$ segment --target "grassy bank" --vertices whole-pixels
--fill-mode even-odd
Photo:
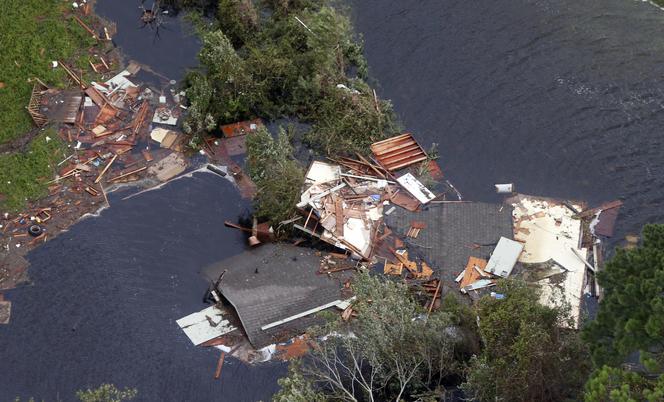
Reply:
[[[0,13],[0,48],[3,52],[0,61],[0,143],[17,138],[31,128],[32,122],[25,108],[28,102],[33,84],[29,82],[34,76],[51,85],[62,86],[64,71],[60,68],[53,69],[50,61],[68,59],[80,49],[85,48],[91,44],[89,34],[73,20],[63,17],[67,7],[71,7],[71,3],[57,0],[4,0],[2,4],[2,13]]]
[[[26,152],[2,155],[0,157],[0,203],[4,209],[15,211],[25,206],[26,200],[34,200],[46,195],[46,182],[52,179],[54,166],[62,159],[65,151],[65,146],[58,138],[55,130],[49,129],[37,136],[31,143]]]
[[[88,33],[66,14],[72,3],[55,0],[5,0],[0,18],[0,48],[2,52],[0,59],[0,144],[10,142],[26,134],[34,125],[26,109],[33,85],[32,79],[36,77],[53,87],[62,87],[66,85],[65,73],[62,68],[52,68],[51,62],[55,60],[65,60],[76,66],[87,63],[87,49],[95,43]],[[62,144],[57,138],[55,131],[51,130],[40,134],[23,150],[14,149],[15,154],[0,155],[0,209],[16,211],[24,207],[27,200],[33,200],[46,194],[46,182],[52,175],[51,164],[62,159]],[[53,140],[46,141],[47,136]]]

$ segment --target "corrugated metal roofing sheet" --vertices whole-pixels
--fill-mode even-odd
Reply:
[[[423,148],[420,146],[410,133],[406,133],[388,139],[377,142],[371,145],[371,150],[382,165],[390,171],[394,171],[422,161],[426,160],[427,155]]]

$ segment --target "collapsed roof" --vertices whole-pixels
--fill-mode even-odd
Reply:
[[[504,205],[475,202],[447,202],[438,204],[432,204],[418,212],[412,212],[399,208],[395,209],[391,214],[385,216],[385,223],[398,235],[405,235],[411,227],[414,221],[426,221],[426,228],[422,229],[416,238],[404,237],[409,249],[414,250],[438,272],[443,280],[453,280],[467,264],[469,257],[488,258],[501,237],[512,239],[512,207]]]
[[[540,269],[544,264],[551,269],[558,270],[557,274],[535,281],[540,287],[542,292],[540,298],[541,303],[552,306],[557,306],[567,302],[571,309],[574,329],[579,327],[581,302],[585,280],[588,252],[586,248],[581,247],[582,237],[582,221],[575,218],[575,212],[562,202],[546,198],[518,195],[506,201],[514,207],[514,237],[525,245],[518,261],[524,264],[524,275],[529,276],[529,269]],[[577,210],[582,208],[578,205],[570,205]]]
[[[303,332],[315,322],[313,316],[309,316],[279,324],[266,329],[262,328],[315,308],[340,301],[340,286],[334,281],[316,273],[321,264],[321,258],[313,250],[275,243],[266,244],[207,267],[202,274],[212,281],[217,281],[221,274],[227,269],[218,287],[221,293],[235,309],[249,340],[255,348],[259,348],[274,343],[277,338],[294,336]]]

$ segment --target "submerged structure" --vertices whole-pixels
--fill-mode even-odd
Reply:
[[[452,293],[471,303],[483,296],[505,297],[493,291],[500,279],[519,278],[539,288],[541,303],[552,306],[569,306],[571,313],[571,327],[577,329],[581,323],[584,292],[601,297],[601,291],[594,281],[594,275],[601,267],[601,234],[611,234],[621,203],[615,201],[590,210],[582,203],[512,193],[501,203],[467,202],[443,176],[438,165],[426,155],[409,133],[374,144],[371,148],[375,157],[370,160],[358,155],[358,159],[343,157],[331,162],[313,161],[306,172],[298,208],[300,216],[280,224],[290,224],[302,234],[336,251],[327,253],[287,244],[259,244],[250,251],[220,262],[204,270],[218,305],[236,318],[203,321],[203,312],[192,315],[191,322],[219,327],[228,332],[243,332],[253,347],[258,348],[286,340],[302,333],[317,320],[316,312],[336,307],[345,321],[355,317],[349,283],[353,271],[362,267],[407,284],[429,312],[439,307],[442,296]],[[251,135],[256,123],[245,122],[225,127],[227,138]],[[258,225],[254,221],[254,230],[227,223],[256,235]],[[270,223],[261,223],[263,228],[269,228]],[[437,183],[430,182],[435,175]]]

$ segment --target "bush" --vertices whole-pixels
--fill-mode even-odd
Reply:
[[[322,153],[367,152],[368,144],[396,131],[395,117],[389,102],[377,101],[368,85],[360,79],[348,75],[355,70],[362,78],[366,73],[366,63],[362,55],[362,45],[355,40],[349,19],[343,12],[326,5],[327,1],[297,1],[279,0],[263,2],[264,8],[258,10],[247,0],[221,0],[215,28],[202,34],[203,47],[199,55],[203,69],[191,75],[187,81],[189,98],[194,109],[187,128],[192,134],[207,130],[208,115],[218,123],[228,123],[256,116],[269,119],[284,117],[296,117],[313,124],[314,128],[305,138],[307,144]],[[339,84],[353,88],[353,91],[336,88]]]
[[[78,391],[76,395],[81,402],[120,402],[132,400],[136,397],[138,393],[136,389],[125,388],[121,390],[112,384],[103,384],[97,388]]]
[[[607,366],[603,366],[600,370],[595,371],[587,383],[583,399],[587,402],[618,402],[641,401],[655,402],[664,400],[664,375],[660,375],[657,379],[651,380],[637,373]]]
[[[540,304],[537,290],[520,281],[512,280],[498,283],[506,298],[499,300],[486,296],[481,299],[477,307],[481,337],[484,344],[483,352],[471,361],[464,389],[470,397],[483,401],[501,400],[512,401],[555,401],[577,397],[587,373],[587,354],[576,332],[560,327],[570,320],[568,310],[561,308],[553,308]]]
[[[352,287],[357,299],[352,308],[358,313],[358,318],[348,323],[338,319],[324,327],[312,330],[312,335],[327,338],[315,347],[310,357],[303,362],[300,370],[291,370],[283,384],[302,384],[298,389],[314,389],[325,394],[326,400],[391,400],[433,398],[442,393],[445,380],[463,373],[466,356],[459,352],[466,350],[464,333],[473,329],[458,325],[465,320],[460,317],[463,307],[457,306],[457,314],[441,310],[429,315],[413,298],[405,285],[360,272],[354,279]],[[280,394],[281,400],[288,400],[288,388],[283,388]]]
[[[664,225],[645,225],[643,232],[643,245],[633,250],[618,249],[615,256],[607,263],[605,269],[598,274],[598,282],[604,288],[605,296],[601,303],[597,318],[586,327],[583,332],[584,339],[589,343],[594,363],[599,367],[605,364],[616,365],[632,352],[641,350],[651,368],[664,367],[664,352],[662,348],[662,339],[664,332],[664,266]]]
[[[289,134],[281,128],[275,140],[266,129],[261,129],[249,135],[247,142],[247,162],[248,172],[257,187],[257,194],[254,199],[254,211],[257,219],[270,221],[275,225],[282,221],[293,217],[296,213],[296,205],[300,198],[300,191],[304,176],[303,169],[293,157]]]

